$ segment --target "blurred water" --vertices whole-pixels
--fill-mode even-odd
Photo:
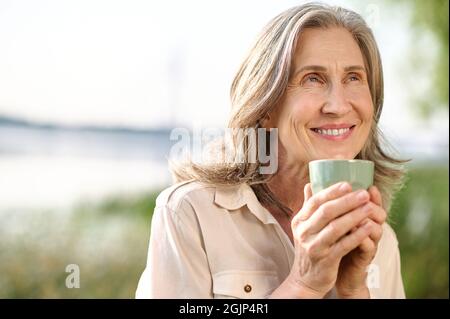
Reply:
[[[0,123],[0,210],[30,208],[67,208],[79,201],[100,199],[111,194],[125,194],[165,187],[171,182],[167,161],[171,145],[177,142],[169,140],[170,130],[142,130],[94,128],[75,128],[54,126]],[[391,139],[395,147],[403,158],[413,158],[412,164],[448,163],[448,138],[444,139],[440,136],[427,136],[433,132],[417,134],[414,140],[397,136]]]
[[[163,187],[170,183],[170,177],[167,166],[167,158],[170,147],[169,132],[159,131],[91,130],[25,127],[27,126],[0,125],[0,210],[24,208],[43,208],[68,207],[78,201],[88,199],[99,199],[110,194],[124,194]]]
[[[149,131],[110,129],[98,129],[47,127],[33,127],[14,125],[0,125],[0,156],[22,155],[20,156],[55,156],[91,158],[104,158],[120,160],[143,160],[164,161],[170,147],[169,130]]]

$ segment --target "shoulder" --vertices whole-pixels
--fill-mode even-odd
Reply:
[[[191,180],[175,184],[163,190],[158,196],[156,200],[156,208],[160,208],[164,207],[173,212],[177,212],[189,206],[193,206],[197,202],[213,202],[216,187],[204,184],[194,180]]]

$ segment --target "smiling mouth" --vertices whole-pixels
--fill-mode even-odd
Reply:
[[[335,140],[339,140],[344,139],[350,135],[356,125],[354,125],[346,128],[334,129],[326,129],[312,128],[311,130],[320,136],[329,139]]]

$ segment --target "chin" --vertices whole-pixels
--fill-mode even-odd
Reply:
[[[344,160],[348,160],[353,159],[356,157],[351,154],[327,154],[329,155],[318,156],[318,158],[314,158],[318,160],[321,159],[333,159],[340,160],[338,159]]]
[[[349,155],[337,154],[339,155],[335,155],[329,158],[336,159],[352,159],[355,157],[350,155]]]

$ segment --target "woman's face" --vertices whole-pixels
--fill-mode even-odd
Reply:
[[[281,103],[270,116],[270,126],[278,128],[279,141],[284,149],[288,162],[305,163],[311,160],[328,158],[341,159],[353,159],[360,151],[369,135],[374,111],[362,54],[356,42],[352,37],[351,33],[342,28],[332,28],[330,29],[306,29],[299,37],[293,63],[292,73],[286,93]]]

